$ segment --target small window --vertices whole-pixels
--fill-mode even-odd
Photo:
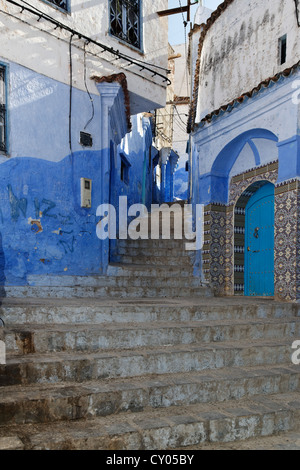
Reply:
[[[93,142],[92,135],[88,133],[80,131],[80,144],[85,147],[91,147],[93,146]]]
[[[6,153],[7,151],[7,143],[6,139],[7,127],[7,114],[6,91],[6,69],[4,66],[0,66],[0,152],[2,153]]]
[[[51,3],[52,4],[60,9],[61,9],[68,12],[68,0],[45,0],[47,3]]]
[[[114,36],[141,50],[140,18],[141,10],[140,6],[141,0],[109,0],[110,6],[110,33]]]
[[[120,178],[124,183],[128,185],[129,183],[129,170],[131,165],[123,154],[120,154],[121,160]]]
[[[279,39],[279,64],[282,65],[285,63],[286,63],[287,57],[287,35],[285,35]]]

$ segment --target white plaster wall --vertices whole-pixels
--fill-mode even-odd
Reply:
[[[195,14],[194,20],[194,24],[196,24],[200,25],[206,23],[208,19],[211,15],[213,11],[213,10],[201,5],[199,5]]]
[[[175,66],[174,87],[174,91],[175,95],[183,97],[190,96],[190,87],[189,72],[187,62],[187,56],[188,52],[186,44],[182,44],[173,46],[174,52],[176,54],[181,54],[181,57],[175,59]]]
[[[230,176],[231,177],[247,170],[252,167],[253,168],[256,166],[253,152],[249,144],[247,142],[240,154],[231,171]]]
[[[268,141],[270,140],[260,139],[252,139],[252,140],[256,147],[259,153],[261,161],[261,165],[268,163],[271,161],[275,161],[278,157],[278,150],[276,142]]]
[[[69,44],[70,34],[60,30],[44,20],[40,20],[25,11],[21,12],[20,8],[0,0],[0,56],[7,60],[12,61],[65,84],[69,84]],[[71,13],[65,13],[41,0],[31,0],[30,4],[66,25],[133,58],[152,63],[161,67],[167,68],[168,27],[167,18],[159,18],[156,12],[167,8],[168,4],[167,0],[143,0],[143,53],[134,49],[108,34],[109,23],[108,0],[70,0],[71,6]],[[116,60],[114,56],[109,53],[100,53],[102,49],[90,44],[86,48],[87,52],[86,61],[88,78],[95,74],[101,76],[122,72],[126,74],[129,90],[132,94],[132,114],[148,110],[156,106],[164,106],[166,99],[166,85],[160,77],[153,77],[150,72],[140,70],[137,66]],[[72,55],[73,61],[73,85],[80,89],[85,90],[84,77],[84,41],[76,36],[73,39]],[[96,88],[93,83],[88,82],[92,92],[96,92]]]
[[[180,119],[175,109],[174,112],[174,123],[173,146],[173,150],[180,156],[178,163],[179,168],[185,167],[185,163],[188,159],[188,155],[186,152],[187,143],[189,139],[189,136],[186,131],[186,123],[187,119],[186,115],[188,114],[189,105],[176,105],[180,117]]]
[[[176,104],[177,112],[174,108],[174,119],[173,148],[178,155],[179,155],[178,168],[184,168],[189,155],[186,152],[186,148],[189,137],[186,131],[187,125],[187,118],[189,110],[189,104]],[[181,57],[175,60],[174,89],[175,95],[179,97],[190,97],[190,78],[187,61],[187,52],[185,43],[180,45],[173,46],[175,54],[181,54]]]
[[[252,89],[265,79],[295,64],[300,58],[300,29],[297,24],[295,4],[294,0],[235,0],[221,15],[207,32],[204,42],[201,56],[199,98],[196,122],[200,121],[204,116]],[[278,39],[287,33],[287,61],[284,65],[279,65],[279,54]]]

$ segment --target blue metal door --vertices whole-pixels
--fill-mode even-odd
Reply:
[[[274,296],[274,199],[274,187],[271,183],[267,183],[258,190],[251,198],[247,205],[246,210],[245,245],[245,295],[250,296]]]

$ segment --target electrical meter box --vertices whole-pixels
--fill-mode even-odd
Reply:
[[[92,180],[84,178],[81,178],[81,207],[86,208],[91,208],[92,206]]]

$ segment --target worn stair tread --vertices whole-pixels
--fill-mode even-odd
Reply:
[[[0,387],[0,406],[5,403],[14,403],[20,400],[40,400],[48,398],[54,400],[61,397],[66,398],[85,394],[88,395],[92,393],[101,392],[105,393],[110,392],[134,390],[141,389],[145,390],[152,387],[164,388],[168,386],[191,384],[199,384],[199,386],[205,382],[236,381],[242,379],[247,380],[253,378],[263,378],[269,376],[277,376],[281,375],[290,376],[300,375],[300,368],[290,363],[285,364],[244,367],[235,367],[194,372],[171,373],[162,375],[154,374],[147,376],[116,378],[88,381],[82,383],[66,382],[62,382],[55,384],[46,384],[14,385],[4,387]]]
[[[8,355],[14,355],[27,354],[31,352],[50,352],[73,350],[85,351],[110,350],[114,344],[116,350],[128,350],[143,347],[159,346],[182,344],[187,345],[213,343],[226,343],[233,340],[245,340],[249,337],[254,340],[263,338],[273,339],[281,335],[291,338],[300,336],[300,317],[293,318],[240,320],[221,320],[180,322],[176,321],[161,322],[157,321],[150,322],[106,323],[93,324],[89,323],[73,324],[16,324],[11,326],[7,323],[5,333]]]
[[[235,297],[222,299],[212,297],[184,298],[149,298],[137,299],[103,298],[87,297],[83,299],[78,297],[72,298],[36,298],[25,297],[23,298],[5,298],[0,301],[0,315],[7,324],[31,324],[42,323],[46,325],[69,323],[70,325],[90,322],[94,324],[105,323],[117,323],[131,322],[142,323],[146,321],[156,322],[160,320],[169,321],[173,318],[177,321],[203,321],[232,319],[238,321],[242,319],[277,318],[295,318],[300,317],[300,305],[263,299],[244,298],[243,302]]]
[[[145,347],[139,347],[129,350],[122,350],[110,349],[103,351],[84,352],[78,351],[64,351],[44,353],[33,353],[20,356],[10,355],[7,356],[7,365],[33,363],[42,363],[72,361],[82,361],[87,360],[92,361],[96,359],[126,357],[132,357],[137,356],[147,358],[163,354],[172,355],[179,353],[198,353],[207,351],[230,350],[247,350],[265,348],[291,347],[292,343],[291,338],[276,340],[262,338],[258,340],[249,340],[247,344],[242,340],[222,342],[217,342],[198,344],[185,344]]]
[[[188,277],[193,277],[194,268],[193,266],[183,265],[185,266],[163,265],[155,266],[151,265],[120,262],[119,263],[110,263],[108,268],[109,272],[112,272],[110,268],[129,271],[133,274],[142,272],[145,272],[148,277],[151,278],[155,275],[160,278],[169,276],[170,277],[175,277],[180,276],[185,278]],[[123,274],[118,272],[117,274],[112,274],[112,275],[125,277]]]
[[[94,449],[113,450],[118,448],[124,450],[154,449],[163,450],[197,444],[201,442],[224,442],[239,439],[243,440],[254,437],[299,429],[300,398],[299,393],[287,393],[269,397],[259,396],[240,400],[213,404],[209,403],[155,410],[151,410],[141,413],[125,413],[103,417],[97,417],[90,420],[80,420],[66,423],[11,425],[0,428],[0,437],[8,436],[20,439],[24,444],[26,449]]]
[[[93,297],[97,296],[100,298],[106,297],[133,298],[147,297],[151,298],[156,297],[184,297],[190,295],[195,297],[199,296],[208,297],[212,296],[211,290],[205,285],[196,287],[192,286],[178,287],[165,286],[155,287],[157,286],[137,287],[130,286],[124,287],[113,286],[81,287],[68,287],[50,286],[52,287],[29,286],[17,288],[18,287],[6,287],[6,295],[17,297],[38,296],[43,298],[68,297],[76,296],[80,298]]]
[[[276,301],[272,299],[260,297],[259,298],[241,297],[234,296],[230,297],[212,297],[208,299],[199,297],[186,297],[171,299],[143,299],[129,298],[125,301],[119,298],[112,299],[108,297],[89,299],[77,297],[78,298],[40,298],[27,296],[26,298],[13,297],[9,297],[0,298],[0,307],[17,306],[21,307],[42,306],[50,305],[53,303],[56,305],[73,305],[82,306],[83,301],[85,305],[106,306],[120,306],[124,307],[124,303],[128,305],[139,307],[139,303],[142,308],[144,302],[150,301],[155,305],[160,304],[167,307],[171,305],[183,306],[206,307],[231,307],[240,308],[260,306],[269,307],[277,306],[292,309],[300,312],[300,305],[296,304],[289,304],[286,302]],[[29,286],[18,286],[24,288]]]
[[[99,331],[108,330],[106,331],[138,330],[142,329],[146,330],[169,329],[190,329],[211,327],[236,326],[275,325],[296,324],[300,323],[300,317],[284,317],[280,318],[268,318],[246,319],[203,320],[185,321],[172,320],[166,321],[144,322],[120,322],[111,324],[106,322],[97,324],[89,323],[71,324],[67,323],[51,324],[41,324],[37,323],[25,324],[19,324],[15,323],[11,326],[8,322],[6,325],[6,330],[11,332],[20,331],[30,331],[34,332],[45,331],[84,331],[88,330]]]
[[[48,284],[44,281],[40,282],[36,281],[32,281],[28,286],[20,286],[19,289],[24,288],[45,288],[49,289],[54,288],[70,288],[95,289],[105,287],[117,287],[119,286],[111,284],[114,282],[121,281],[124,283],[128,283],[132,281],[139,281],[140,279],[135,276],[126,276],[115,274],[111,274],[107,276],[98,277],[95,279],[95,283],[85,284],[75,283],[71,284],[71,281],[62,282],[59,284],[57,280],[55,282],[50,280]],[[175,276],[171,276],[172,280],[175,277],[179,284],[182,281],[195,281],[201,282],[201,278],[193,276],[192,270],[189,275],[181,276],[181,274],[176,274]],[[165,282],[170,279],[170,274],[167,272],[162,272],[158,277],[160,282]],[[145,274],[143,274],[142,279],[146,282],[153,283],[153,276]]]

